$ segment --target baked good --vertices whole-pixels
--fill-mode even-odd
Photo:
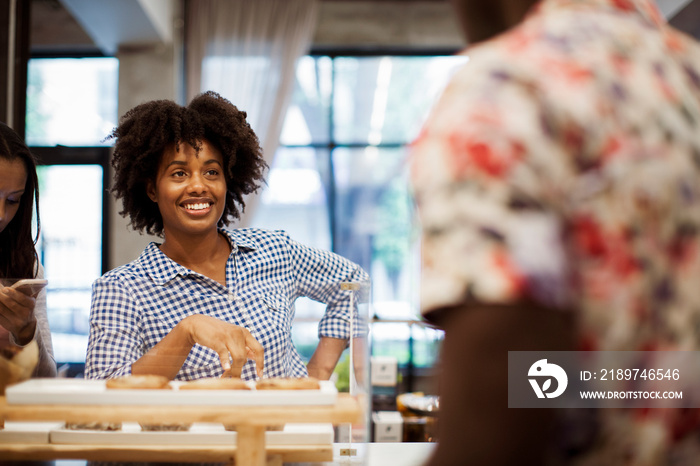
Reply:
[[[266,431],[283,431],[284,429],[284,425],[268,425],[270,426],[266,426]],[[226,431],[237,431],[237,426],[235,425],[230,425],[224,424],[224,427]]]
[[[224,377],[220,378],[216,377],[212,377],[208,378],[204,378],[192,381],[186,382],[179,386],[179,390],[252,390],[248,383],[239,378],[234,378]],[[224,428],[228,431],[236,431],[236,425],[226,425],[225,423]]]
[[[204,378],[183,383],[179,386],[179,390],[252,390],[248,383],[239,378],[222,378],[212,377],[210,378]]]
[[[65,428],[71,430],[86,430],[109,431],[118,431],[122,429],[122,423],[111,423],[99,422],[85,422],[81,423],[77,422],[65,422]]]
[[[300,378],[282,377],[272,377],[258,380],[256,384],[256,390],[317,390],[321,387],[318,379],[311,377]]]
[[[172,387],[169,382],[169,379],[163,376],[155,375],[128,375],[105,380],[105,384],[107,389],[171,389]],[[174,423],[174,424],[140,424],[142,431],[186,431],[190,429],[191,424]]]
[[[189,431],[192,424],[190,423],[183,423],[161,424],[151,424],[139,423],[142,431]]]
[[[129,376],[124,376],[107,379],[105,384],[107,389],[170,389],[169,379],[163,376],[155,375],[127,375]]]

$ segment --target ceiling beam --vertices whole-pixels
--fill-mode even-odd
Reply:
[[[62,4],[76,19],[102,52],[107,55],[114,55],[120,46],[129,46],[158,43],[171,43],[173,38],[172,23],[175,0],[61,0]]]

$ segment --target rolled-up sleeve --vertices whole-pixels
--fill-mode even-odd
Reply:
[[[359,293],[355,290],[343,289],[342,283],[355,283],[366,289],[369,283],[369,276],[359,265],[335,253],[305,246],[287,237],[295,270],[297,292],[299,296],[303,296],[326,304],[326,310],[319,323],[318,332],[319,337],[328,337],[346,339],[350,338],[350,326],[351,318],[355,323],[355,334],[362,329],[361,321],[357,312],[358,299]]]

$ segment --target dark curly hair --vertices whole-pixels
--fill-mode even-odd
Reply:
[[[129,216],[132,229],[162,236],[163,221],[157,205],[147,195],[147,183],[155,181],[160,161],[165,149],[174,143],[179,151],[179,144],[188,143],[199,153],[202,140],[206,140],[217,148],[223,156],[227,189],[225,208],[218,225],[224,227],[232,218],[239,218],[245,207],[244,196],[257,191],[264,182],[264,172],[268,167],[264,160],[258,138],[246,120],[246,112],[238,110],[232,103],[215,92],[209,91],[195,97],[186,108],[170,100],[157,100],[138,105],[126,113],[107,139],[116,139],[112,162],[115,173],[112,191],[123,203],[122,217]]]
[[[39,186],[36,168],[37,160],[17,133],[4,123],[0,122],[0,158],[11,161],[18,160],[23,163],[27,174],[24,192],[20,200],[19,208],[13,219],[0,234],[0,278],[34,278],[37,270],[38,259],[35,247],[41,227],[39,215]],[[36,209],[36,236],[32,237],[32,225],[33,209]]]

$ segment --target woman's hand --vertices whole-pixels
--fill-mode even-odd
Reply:
[[[260,378],[263,374],[264,364],[264,349],[247,329],[209,316],[201,315],[192,315],[185,318],[180,324],[186,327],[192,346],[196,343],[213,349],[219,355],[224,372],[224,376],[240,377],[242,370],[248,359],[253,359],[256,364],[256,370]]]
[[[0,325],[10,332],[14,337],[18,345],[27,345],[33,338],[35,333],[37,321],[34,315],[34,310],[36,299],[18,290],[8,287],[4,287],[0,289]]]

